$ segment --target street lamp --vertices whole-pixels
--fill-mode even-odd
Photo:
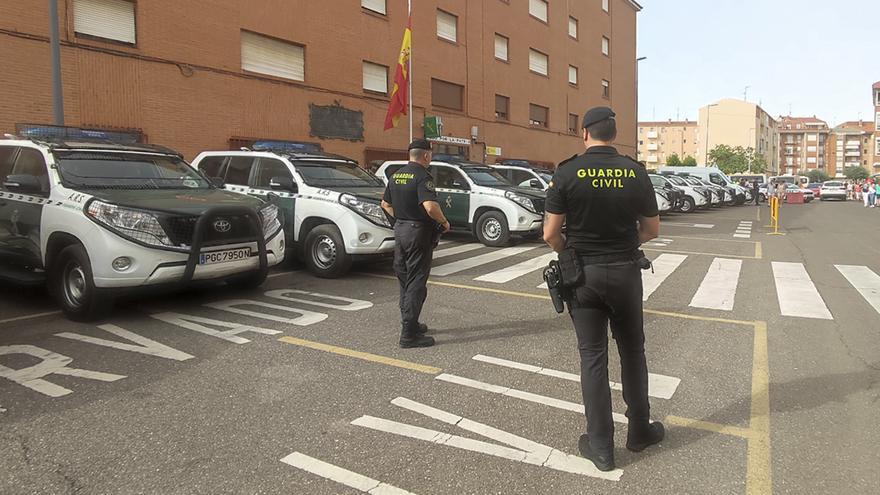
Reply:
[[[64,116],[62,86],[60,52],[60,45],[58,23],[58,9],[57,0],[48,0],[50,43],[50,56],[51,72],[53,119],[53,123],[60,126],[64,126]]]
[[[756,145],[754,149],[753,147],[753,152],[748,155],[748,173],[751,174],[752,154],[757,152],[757,137],[756,128],[750,128],[748,132],[747,139],[747,149],[751,147],[751,140],[752,132],[755,131],[755,137]]]
[[[709,127],[711,111],[711,107],[719,106],[716,104],[708,104],[707,107],[706,133],[705,152],[704,159],[703,161],[704,165],[708,165],[708,156],[710,151],[709,148]]]

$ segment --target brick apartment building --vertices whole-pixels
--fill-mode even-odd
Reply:
[[[778,120],[780,173],[793,175],[798,174],[804,175],[811,170],[821,170],[827,172],[830,148],[827,146],[831,131],[827,123],[815,117],[803,117],[781,116]]]
[[[746,101],[734,99],[723,99],[699,109],[697,162],[702,165],[708,162],[708,154],[718,145],[723,144],[733,147],[753,148],[766,159],[767,166],[766,171],[773,174],[780,169],[779,134],[777,121],[773,118],[759,105]]]
[[[209,2],[102,0],[59,0],[59,10],[65,119],[67,125],[141,130],[152,143],[166,144],[191,158],[201,150],[236,148],[261,138],[318,142],[328,151],[349,156],[363,162],[402,157],[409,137],[405,118],[397,129],[382,131],[406,17],[405,0],[341,0],[330,3],[301,0],[213,0]],[[437,0],[413,2],[413,79],[415,135],[421,137],[424,116],[441,116],[443,136],[435,143],[437,151],[460,152],[482,160],[486,147],[501,147],[502,156],[554,163],[582,150],[578,124],[586,108],[603,104],[615,108],[620,129],[618,143],[623,153],[636,154],[636,17],[641,8],[634,0],[484,0]],[[0,2],[0,94],[0,133],[14,131],[16,122],[52,123],[47,2],[6,2]]]
[[[872,106],[874,110],[872,121],[851,121],[842,123],[833,129],[831,136],[834,141],[834,153],[830,155],[830,168],[829,175],[842,177],[846,167],[855,166],[861,166],[871,174],[880,174],[880,80],[872,85]]]
[[[688,156],[696,158],[697,154],[698,127],[697,122],[687,121],[674,121],[670,120],[655,122],[638,122],[638,160],[645,162],[650,168],[665,164],[667,158],[673,154],[677,154],[679,158],[683,159]]]

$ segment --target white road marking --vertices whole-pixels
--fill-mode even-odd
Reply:
[[[556,252],[552,252],[547,254],[534,258],[512,266],[504,268],[476,278],[473,280],[495,283],[505,283],[527,274],[547,267],[550,261],[558,259]]]
[[[275,335],[283,332],[274,330],[233,323],[195,316],[170,312],[149,315],[153,318],[174,325],[237,344],[244,344],[251,341],[238,335],[242,333],[250,332],[268,335]],[[218,330],[203,325],[210,325],[230,329],[225,331]]]
[[[132,352],[179,361],[183,361],[195,358],[193,356],[127,330],[114,325],[107,324],[98,326],[98,328],[112,334],[135,343],[139,345],[134,345],[126,343],[113,341],[95,337],[68,332],[55,334],[55,336],[120,350]]]
[[[524,247],[515,247],[500,249],[478,256],[461,260],[432,268],[431,274],[435,276],[446,276],[516,255],[529,251],[539,246],[526,246]]]
[[[538,289],[542,289],[546,290],[548,289],[548,285],[547,282],[544,282],[538,286],[537,287]]]
[[[730,312],[733,308],[742,264],[742,260],[736,259],[715,258],[709,268],[690,304],[691,307],[725,310]]]
[[[685,227],[705,229],[712,229],[716,226],[713,224],[693,224],[673,222],[668,222],[662,221],[661,224],[663,225],[667,225]]]
[[[450,374],[443,373],[435,377],[435,379],[487,392],[514,398],[548,406],[554,408],[584,414],[584,405],[577,403],[531,393],[511,388],[491,384]],[[612,413],[613,421],[623,424],[627,424],[628,420],[624,415],[617,413]]]
[[[327,314],[314,312],[293,307],[271,304],[260,301],[239,299],[237,300],[227,300],[205,304],[204,306],[236,314],[287,324],[291,324],[301,326],[308,326],[322,321],[329,317]],[[299,315],[298,317],[292,318],[266,313],[243,309],[237,306],[256,306]]]
[[[25,315],[6,319],[0,320],[0,324],[10,323],[20,321],[54,315],[61,314],[61,311],[50,311],[52,312],[47,312]]]
[[[301,303],[309,305],[334,309],[344,311],[357,311],[367,309],[373,306],[372,302],[355,299],[312,292],[288,289],[282,289],[278,290],[264,292],[264,296],[290,302]],[[308,296],[312,298],[322,298],[334,301],[340,301],[347,304],[337,304],[325,302],[320,302],[308,299],[289,297],[289,294],[301,295]]]
[[[473,360],[509,368],[580,383],[580,376],[576,374],[507,360],[479,354],[472,357]],[[649,373],[648,377],[649,381],[649,396],[662,399],[671,399],[678,387],[681,381],[679,378],[657,374]],[[622,391],[622,384],[613,381],[609,381],[612,390]]]
[[[295,452],[281,459],[284,463],[313,474],[370,495],[414,495],[412,493],[393,486],[336,466],[298,452]]]
[[[643,290],[643,301],[647,301],[653,293],[666,279],[670,275],[676,270],[687,257],[686,255],[671,254],[665,253],[653,260],[653,271],[647,270],[642,270]]]
[[[619,469],[608,472],[600,472],[592,462],[578,456],[570,455],[511,433],[404,398],[398,397],[391,402],[395,405],[457,427],[508,446],[503,446],[397,422],[369,416],[363,416],[355,420],[350,424],[397,435],[506,459],[549,468],[554,470],[614,481],[618,481],[624,472]]]
[[[772,266],[779,304],[782,315],[800,317],[831,320],[833,318],[824,301],[811,280],[803,264],[786,262],[771,262]]]
[[[41,361],[26,368],[14,369],[0,365],[0,378],[5,378],[42,394],[55,398],[70,394],[74,391],[42,379],[52,374],[76,377],[107,382],[113,382],[125,378],[127,376],[68,367],[73,359],[36,346],[26,345],[11,345],[7,346],[0,346],[0,356],[17,354],[30,356]]]
[[[451,256],[468,252],[479,249],[485,246],[481,244],[465,244],[442,249],[433,252],[433,259],[439,259],[445,257]]]
[[[736,238],[743,238],[748,239],[751,237],[750,234],[734,234],[733,237]]]
[[[880,276],[865,266],[835,265],[837,269],[862,296],[875,310],[876,312],[880,313]]]

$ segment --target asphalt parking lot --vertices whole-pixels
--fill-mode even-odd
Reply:
[[[276,272],[262,289],[240,293],[218,287],[122,303],[107,320],[96,325],[64,321],[42,292],[0,287],[0,417],[2,493],[502,493],[731,493],[876,493],[880,482],[880,432],[875,421],[880,393],[880,278],[879,235],[867,229],[880,213],[848,202],[782,206],[782,236],[768,236],[766,207],[745,206],[663,218],[661,238],[646,246],[656,271],[645,274],[647,351],[651,381],[652,417],[668,424],[667,440],[639,455],[624,450],[626,424],[617,423],[617,472],[601,473],[577,456],[576,439],[585,427],[577,378],[578,356],[569,319],[554,312],[539,279],[550,250],[538,242],[522,242],[508,248],[486,248],[465,237],[448,237],[437,251],[424,319],[439,343],[430,349],[402,350],[397,347],[397,285],[388,262],[360,266],[341,280],[321,280],[295,268]],[[618,359],[611,352],[610,377],[619,383]],[[616,390],[613,410],[622,415],[626,407]]]

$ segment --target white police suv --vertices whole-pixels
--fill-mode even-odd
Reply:
[[[280,208],[284,215],[284,229],[289,248],[304,261],[308,269],[318,277],[333,278],[346,274],[355,259],[392,255],[394,248],[394,235],[390,222],[380,205],[385,185],[348,158],[324,153],[314,144],[282,141],[262,141],[243,151],[203,152],[192,163],[206,176],[221,179],[226,189],[267,199]]]
[[[451,230],[472,233],[483,245],[495,247],[509,244],[512,235],[539,236],[542,232],[544,207],[546,194],[542,190],[516,187],[496,170],[486,165],[469,161],[449,155],[435,155],[428,169],[433,178],[440,205],[451,226]],[[404,161],[387,161],[378,169],[377,176],[387,183],[389,177],[408,163]]]
[[[284,242],[277,207],[256,199],[220,190],[189,166],[178,153],[160,146],[108,142],[101,133],[67,128],[33,128],[20,131],[25,137],[7,136],[0,144],[0,279],[20,284],[47,285],[68,318],[83,321],[99,318],[110,307],[113,297],[133,289],[158,288],[205,280],[225,280],[232,285],[251,287],[263,283],[270,267],[284,260]]]
[[[508,182],[520,188],[527,188],[546,191],[553,177],[554,172],[550,170],[536,168],[526,165],[501,164],[491,166],[494,170],[498,171]]]

